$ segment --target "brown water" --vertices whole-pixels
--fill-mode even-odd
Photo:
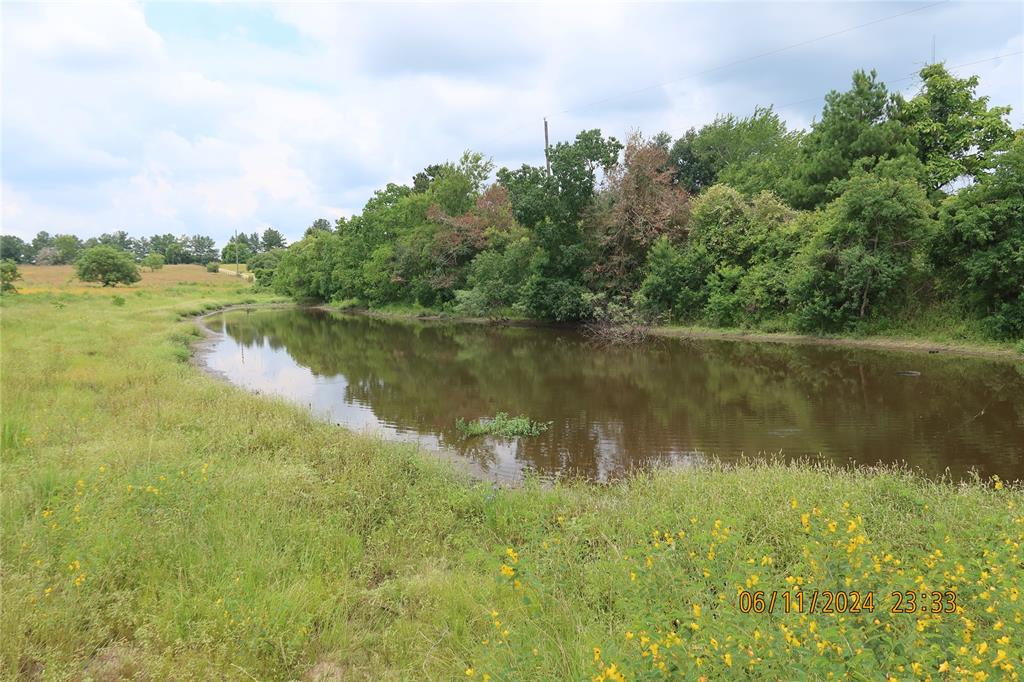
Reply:
[[[456,453],[495,479],[516,480],[529,470],[545,475],[566,473],[604,480],[650,464],[698,464],[714,456],[724,460],[769,453],[789,458],[819,457],[841,464],[905,463],[935,477],[947,470],[958,479],[974,469],[984,476],[996,474],[1007,480],[1024,478],[1024,363],[940,355],[803,345],[707,340],[657,339],[636,348],[597,348],[575,330],[398,321],[293,308],[233,311],[208,318],[207,326],[221,334],[204,358],[208,367],[237,385],[288,398],[339,424]],[[500,411],[554,423],[539,437],[518,439],[464,438],[455,428],[456,418],[489,417]]]

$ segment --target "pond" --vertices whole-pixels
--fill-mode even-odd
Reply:
[[[931,476],[965,477],[972,469],[1009,480],[1024,478],[1024,364],[967,357],[797,344],[658,338],[634,347],[596,347],[577,329],[424,322],[341,314],[314,308],[234,310],[205,318],[206,326],[218,334],[204,355],[205,366],[238,386],[287,398],[325,418],[355,430],[375,432],[457,456],[485,476],[506,482],[520,479],[528,472],[607,480],[650,465],[698,465],[714,457],[727,461],[758,455],[829,460],[842,465],[903,462]],[[550,429],[537,437],[508,440],[489,437],[466,438],[455,427],[456,419],[491,417],[500,411],[552,423]]]

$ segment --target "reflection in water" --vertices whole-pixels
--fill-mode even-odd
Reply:
[[[841,464],[904,461],[935,476],[948,468],[957,477],[973,468],[1011,480],[1024,477],[1024,365],[978,359],[801,345],[663,339],[635,348],[594,349],[574,330],[395,321],[306,309],[234,311],[209,318],[208,327],[223,334],[205,359],[208,366],[236,384],[292,399],[352,429],[374,431],[464,455],[498,479],[514,479],[531,469],[543,474],[570,473],[603,480],[642,465],[700,463],[710,454],[726,459],[779,452],[784,457],[823,457]],[[501,411],[555,423],[540,437],[515,440],[465,439],[454,429],[455,419],[489,416]]]

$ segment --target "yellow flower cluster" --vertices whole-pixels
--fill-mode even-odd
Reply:
[[[688,528],[658,528],[617,560],[622,570],[613,588],[624,623],[621,637],[591,647],[594,682],[642,679],[752,677],[787,680],[794,669],[816,679],[878,678],[899,680],[988,679],[1017,680],[1024,665],[1024,602],[1022,598],[1024,523],[1014,497],[1007,497],[1004,530],[982,539],[961,537],[955,530],[938,529],[914,543],[889,528],[874,527],[869,509],[857,510],[848,502],[803,507],[796,498],[785,501],[780,517],[792,524],[784,545],[761,542],[758,530],[721,517],[702,521],[692,516]],[[508,578],[520,578],[520,553],[509,547],[499,570]],[[532,599],[544,599],[543,582],[533,573],[526,594]],[[762,594],[759,609],[741,609],[740,594]],[[550,537],[542,544],[545,550],[555,544]],[[566,564],[560,569],[569,572],[579,568]]]

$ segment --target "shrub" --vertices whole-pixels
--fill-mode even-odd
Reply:
[[[207,272],[214,273],[219,272],[220,268],[220,262],[211,261],[206,264],[206,268]]]
[[[142,259],[141,263],[144,267],[148,267],[151,272],[162,268],[165,263],[165,259],[163,255],[158,253],[149,253]]]
[[[76,273],[80,280],[90,282],[100,282],[105,286],[115,286],[119,284],[129,284],[139,281],[141,277],[137,266],[129,254],[113,246],[100,245],[83,250],[75,263]]]
[[[5,259],[0,262],[0,291],[7,293],[13,293],[17,291],[13,282],[22,278],[21,274],[17,267],[16,263],[10,259]]]

